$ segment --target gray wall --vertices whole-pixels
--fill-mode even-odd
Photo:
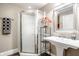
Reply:
[[[17,34],[17,29],[18,15],[19,13],[22,9],[19,7],[13,4],[0,4],[0,52],[3,52],[9,50],[14,49],[18,47],[17,44],[18,37]],[[11,34],[5,35],[2,34],[2,19],[1,18],[3,17],[9,17],[13,19],[12,21],[11,19]]]

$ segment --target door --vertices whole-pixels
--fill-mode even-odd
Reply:
[[[22,14],[22,52],[33,53],[35,53],[35,45],[34,38],[35,32],[34,34],[35,30],[34,32],[35,28],[34,26],[35,24],[35,15],[29,14]]]

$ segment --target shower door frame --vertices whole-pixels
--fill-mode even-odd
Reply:
[[[29,53],[34,54],[30,52],[23,52],[22,49],[22,16],[23,12],[25,14],[26,13],[27,15],[27,13],[23,11],[21,12],[20,13],[20,52],[25,53]],[[38,44],[35,40],[36,39],[38,41],[36,36],[35,38],[36,35],[34,33],[34,42],[35,41],[34,44],[34,49],[35,51],[34,52],[36,55],[38,50],[35,49],[39,47],[36,46],[37,43],[38,46]],[[34,31],[35,33],[35,28]],[[36,17],[36,14],[35,15]],[[35,19],[36,21],[36,18]]]

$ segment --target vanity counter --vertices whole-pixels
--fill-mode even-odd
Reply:
[[[56,46],[57,54],[57,55],[61,56],[59,55],[63,55],[64,48],[65,49],[66,49],[70,47],[71,48],[78,49],[79,47],[79,40],[74,40],[66,38],[59,37],[53,36],[49,37],[44,37],[44,40],[46,40],[50,42],[52,44]]]

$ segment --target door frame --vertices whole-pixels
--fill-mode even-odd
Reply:
[[[23,52],[22,49],[22,14],[26,14],[28,13],[23,11],[21,12],[20,13],[20,52],[26,53],[30,53],[31,52]],[[34,35],[34,51],[35,49],[34,53],[36,53],[36,48],[35,43],[36,45],[35,36],[37,35]],[[36,14],[35,13],[35,15],[36,15]],[[35,33],[35,30],[34,31]],[[33,53],[31,53],[31,54],[32,54]]]

